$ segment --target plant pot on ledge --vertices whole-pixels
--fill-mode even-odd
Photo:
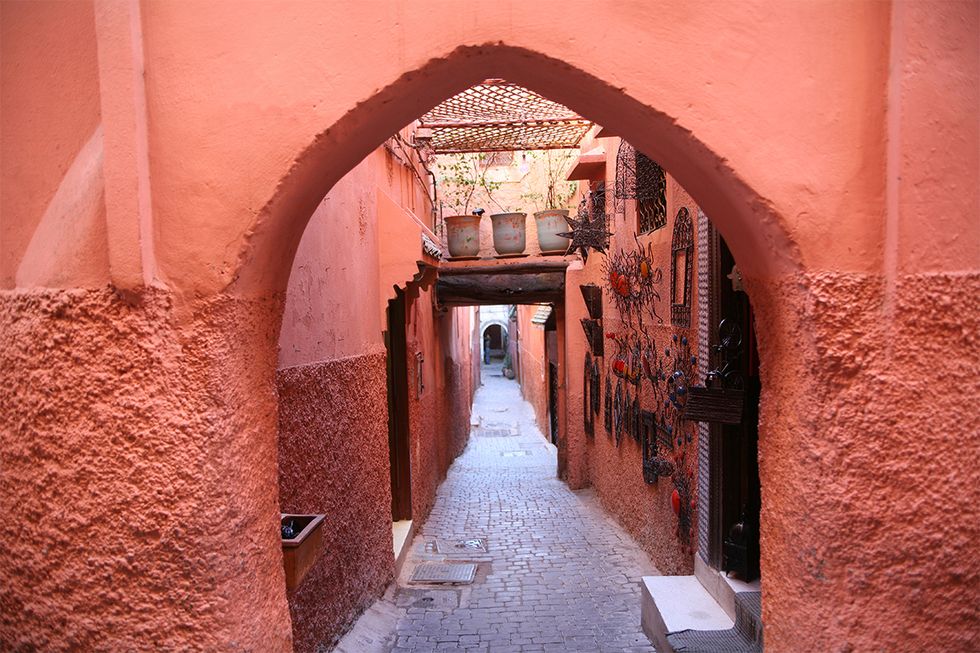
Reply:
[[[284,566],[287,590],[292,590],[299,586],[303,578],[312,567],[320,552],[323,540],[322,526],[325,516],[321,514],[281,514],[281,530]]]
[[[542,254],[562,254],[567,251],[570,239],[557,234],[570,231],[567,220],[569,211],[565,209],[550,209],[534,213],[536,223],[538,243]]]
[[[512,213],[491,214],[494,248],[499,255],[514,255],[523,253],[526,246],[526,213],[512,212]]]
[[[475,257],[479,255],[480,247],[480,215],[455,215],[445,217],[449,253],[451,257]]]

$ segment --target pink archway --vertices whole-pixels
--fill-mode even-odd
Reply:
[[[603,80],[552,57],[526,49],[496,44],[458,48],[445,58],[432,60],[420,69],[407,72],[353,108],[310,143],[279,182],[275,194],[259,213],[241,254],[239,272],[229,290],[246,296],[284,290],[291,260],[310,215],[330,187],[394,132],[411,122],[444,99],[488,77],[504,77],[562,103],[600,124],[611,126],[626,139],[661,162],[707,212],[730,245],[748,277],[769,278],[801,270],[801,258],[791,235],[767,200],[754,191],[724,159],[713,152],[710,147],[655,108],[644,105]]]

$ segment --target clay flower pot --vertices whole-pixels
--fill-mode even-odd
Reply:
[[[526,246],[526,213],[513,213],[491,214],[494,247],[498,254],[503,255],[523,253]]]
[[[478,256],[480,249],[480,222],[481,216],[475,215],[456,215],[445,217],[449,252],[451,257],[465,257]]]
[[[537,229],[537,237],[541,252],[545,254],[567,252],[569,241],[567,237],[558,236],[557,234],[570,231],[567,219],[569,212],[564,209],[552,209],[534,213]]]

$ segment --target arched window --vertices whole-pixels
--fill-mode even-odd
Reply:
[[[617,200],[634,199],[636,203],[638,224],[637,233],[641,234],[651,232],[666,225],[666,174],[659,164],[637,150],[625,141],[621,141],[617,156],[617,166],[615,196]]]
[[[690,327],[693,243],[692,224],[687,207],[680,207],[675,220],[672,237],[671,284],[671,321],[674,326],[685,327]]]

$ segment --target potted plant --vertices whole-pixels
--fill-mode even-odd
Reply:
[[[499,255],[512,255],[524,253],[526,245],[526,213],[520,212],[506,212],[491,215],[494,248]]]
[[[492,160],[484,153],[446,155],[438,165],[444,201],[456,214],[445,217],[447,243],[451,257],[474,257],[480,254],[480,223],[484,210],[480,208],[470,212],[470,207],[482,199],[492,199],[492,194],[501,184],[490,180],[486,176]]]
[[[567,205],[575,193],[576,185],[565,180],[572,157],[572,150],[548,151],[543,154],[544,160],[543,173],[544,192],[536,193],[528,193],[523,196],[532,201],[537,206],[543,205],[543,209],[534,213],[537,230],[538,243],[542,254],[555,254],[567,252],[569,239],[557,234],[569,231]]]

